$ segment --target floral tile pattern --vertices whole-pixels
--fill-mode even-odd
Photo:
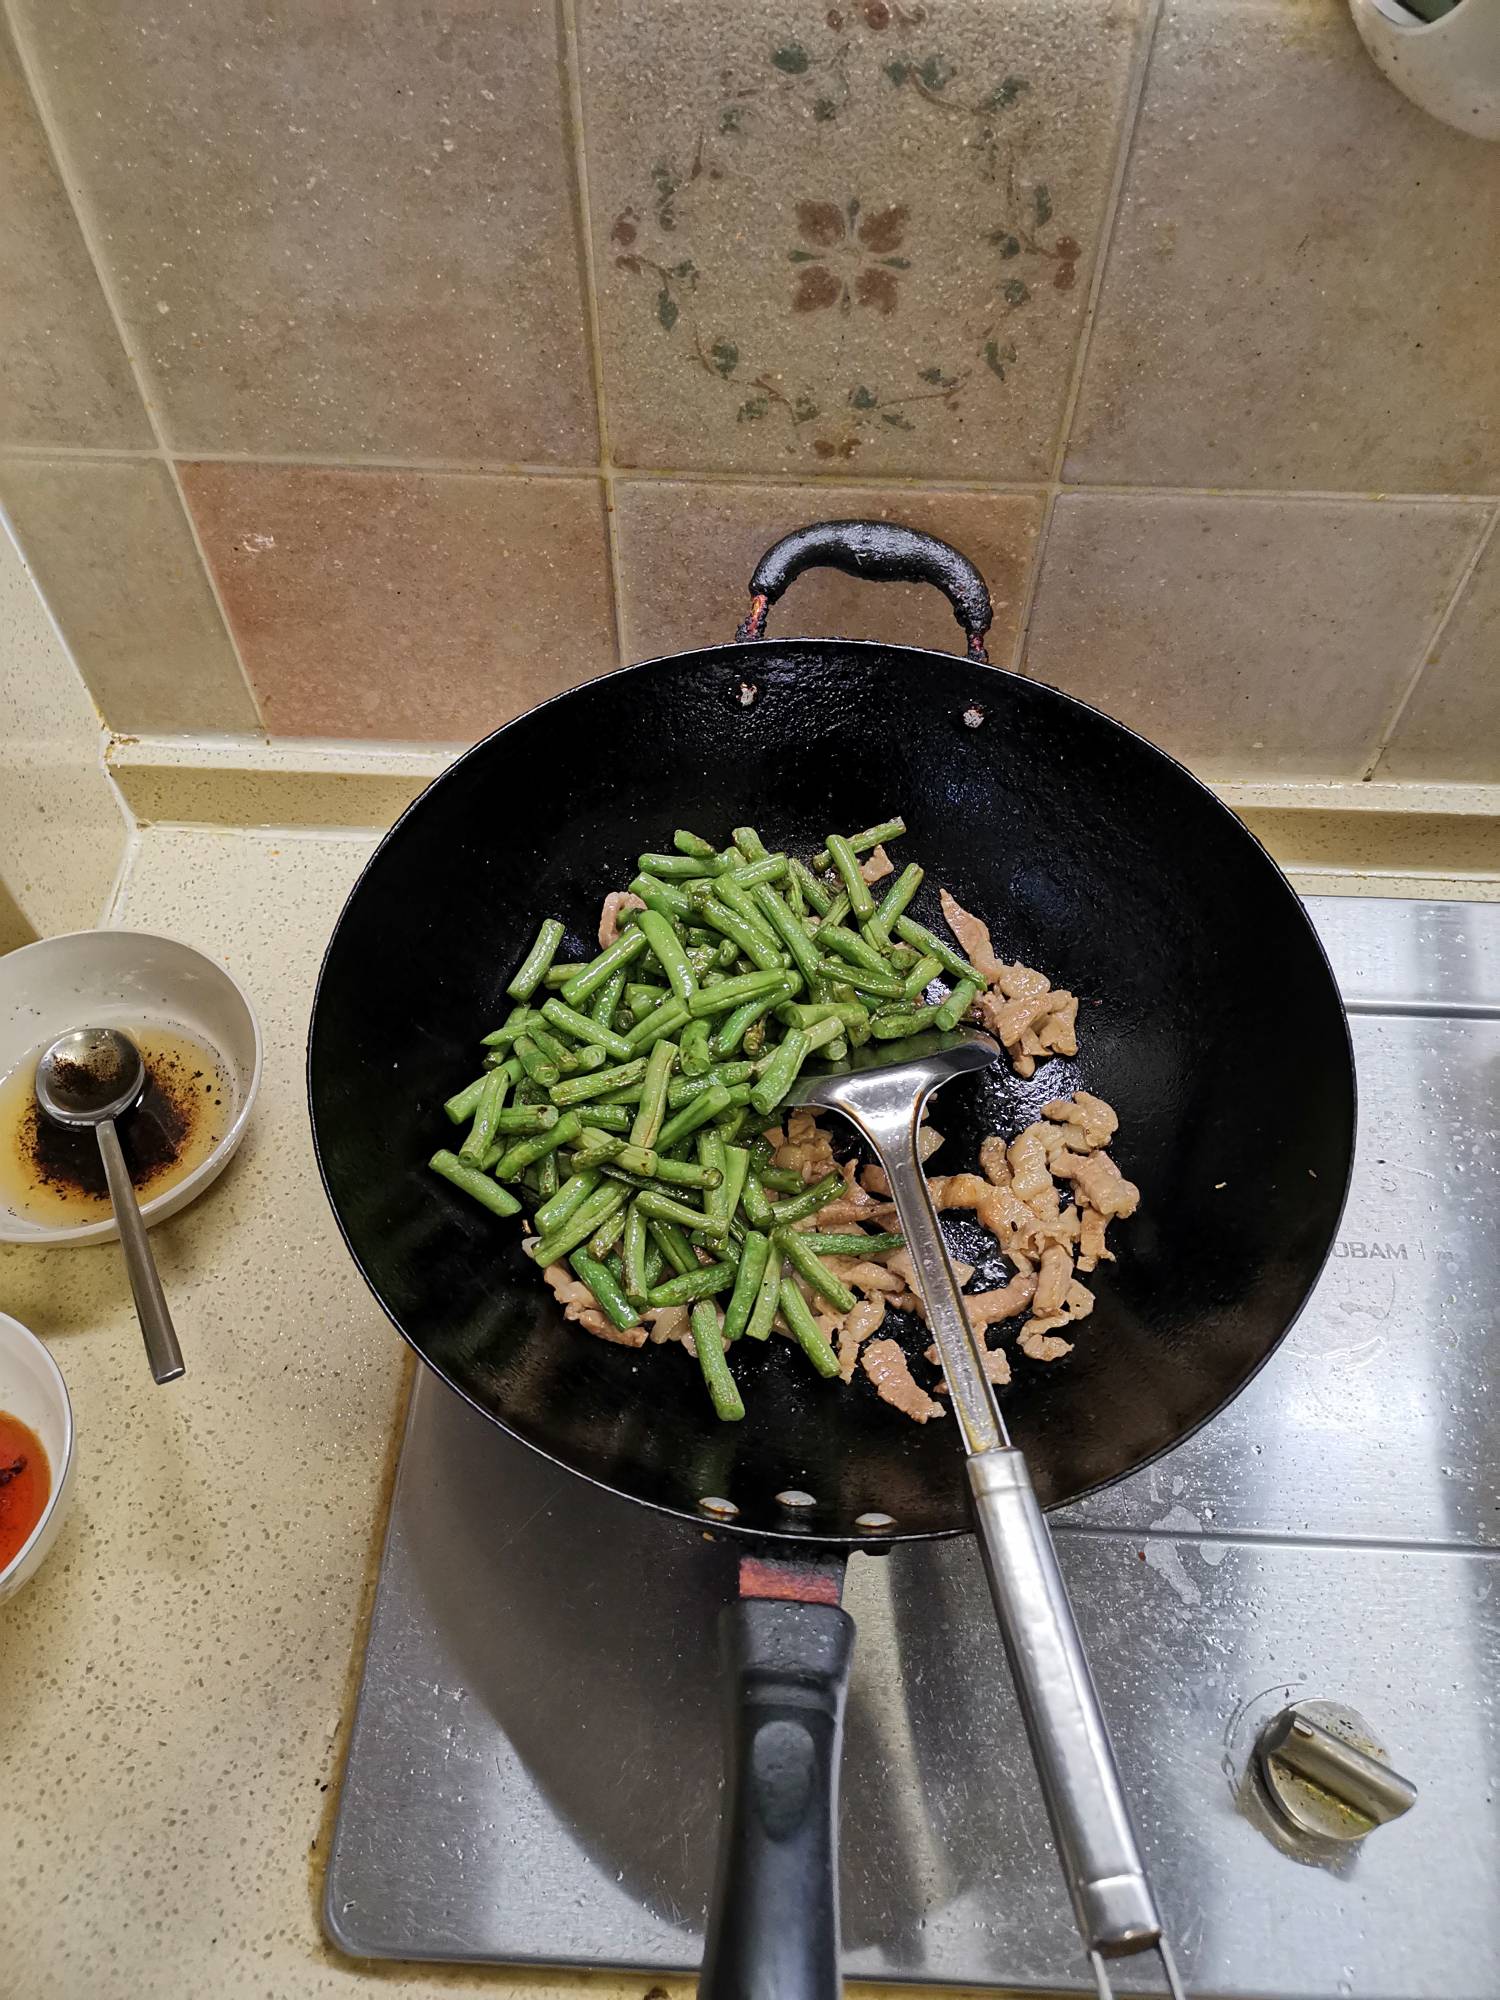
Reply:
[[[782,535],[821,517],[895,520],[949,541],[973,561],[984,576],[992,597],[991,659],[1004,666],[1011,656],[1043,511],[1041,496],[925,492],[909,489],[623,479],[615,483],[616,527],[621,557],[623,646],[629,660],[727,642],[748,605],[747,584],[757,559]],[[961,652],[964,637],[946,600],[935,588],[914,584],[873,584],[828,569],[810,571],[794,583],[770,615],[770,632],[869,638]]]
[[[614,0],[584,0],[581,25],[585,118],[612,454],[619,465],[1032,478],[1049,473],[1140,20],[1140,0],[1089,0],[1068,9],[1038,9],[1024,0],[865,0],[815,9],[707,0],[695,8],[620,9]]]
[[[1208,778],[1361,778],[1483,531],[1487,511],[1478,505],[1071,493],[1056,502],[1028,637],[1025,671],[1095,704],[1150,738]]]

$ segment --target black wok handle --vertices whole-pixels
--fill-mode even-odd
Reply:
[[[700,2000],[835,2000],[841,1990],[837,1838],[838,1773],[854,1624],[847,1614],[834,1605],[749,1598],[729,1606],[721,1617],[721,1632],[731,1704],[726,1794],[715,1885],[699,1987]]]
[[[981,574],[968,559],[940,539],[897,524],[873,521],[836,521],[809,525],[784,537],[763,556],[750,580],[751,610],[736,632],[739,641],[763,638],[768,610],[797,576],[810,567],[829,566],[868,580],[931,583],[945,593],[966,636],[969,656],[987,664],[985,640],[992,618],[991,599]]]

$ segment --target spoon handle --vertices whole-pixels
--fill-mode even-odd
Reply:
[[[155,1383],[162,1386],[184,1374],[183,1359],[113,1120],[105,1120],[95,1129],[142,1332]]]

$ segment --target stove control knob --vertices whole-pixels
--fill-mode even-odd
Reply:
[[[1387,1754],[1359,1713],[1336,1703],[1308,1699],[1284,1708],[1263,1729],[1255,1746],[1260,1772],[1268,1793],[1284,1818],[1299,1831],[1327,1839],[1346,1842],[1361,1840],[1376,1827],[1405,1814],[1417,1800],[1416,1787],[1391,1768]]]

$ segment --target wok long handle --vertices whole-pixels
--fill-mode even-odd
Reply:
[[[699,1991],[702,2000],[835,2000],[841,1990],[837,1838],[838,1772],[854,1625],[838,1606],[746,1598],[727,1608],[720,1623],[730,1700],[725,1808]]]
[[[893,523],[873,521],[833,521],[806,526],[782,538],[760,560],[751,579],[752,608],[735,635],[742,641],[763,638],[768,610],[797,576],[812,567],[831,566],[862,579],[931,583],[945,593],[965,634],[969,656],[987,664],[985,640],[992,618],[991,599],[981,574],[965,556],[936,537]]]
[[[1157,1946],[1163,1927],[1140,1853],[1106,1726],[1050,1536],[1022,1453],[1009,1443],[981,1358],[983,1345],[970,1327],[918,1156],[916,1141],[926,1092],[913,1099],[909,1089],[904,1104],[892,1096],[883,1114],[842,1105],[872,1142],[886,1171],[947,1377],[966,1451],[976,1528],[1011,1673],[1080,1932],[1091,1954],[1118,1955]]]

